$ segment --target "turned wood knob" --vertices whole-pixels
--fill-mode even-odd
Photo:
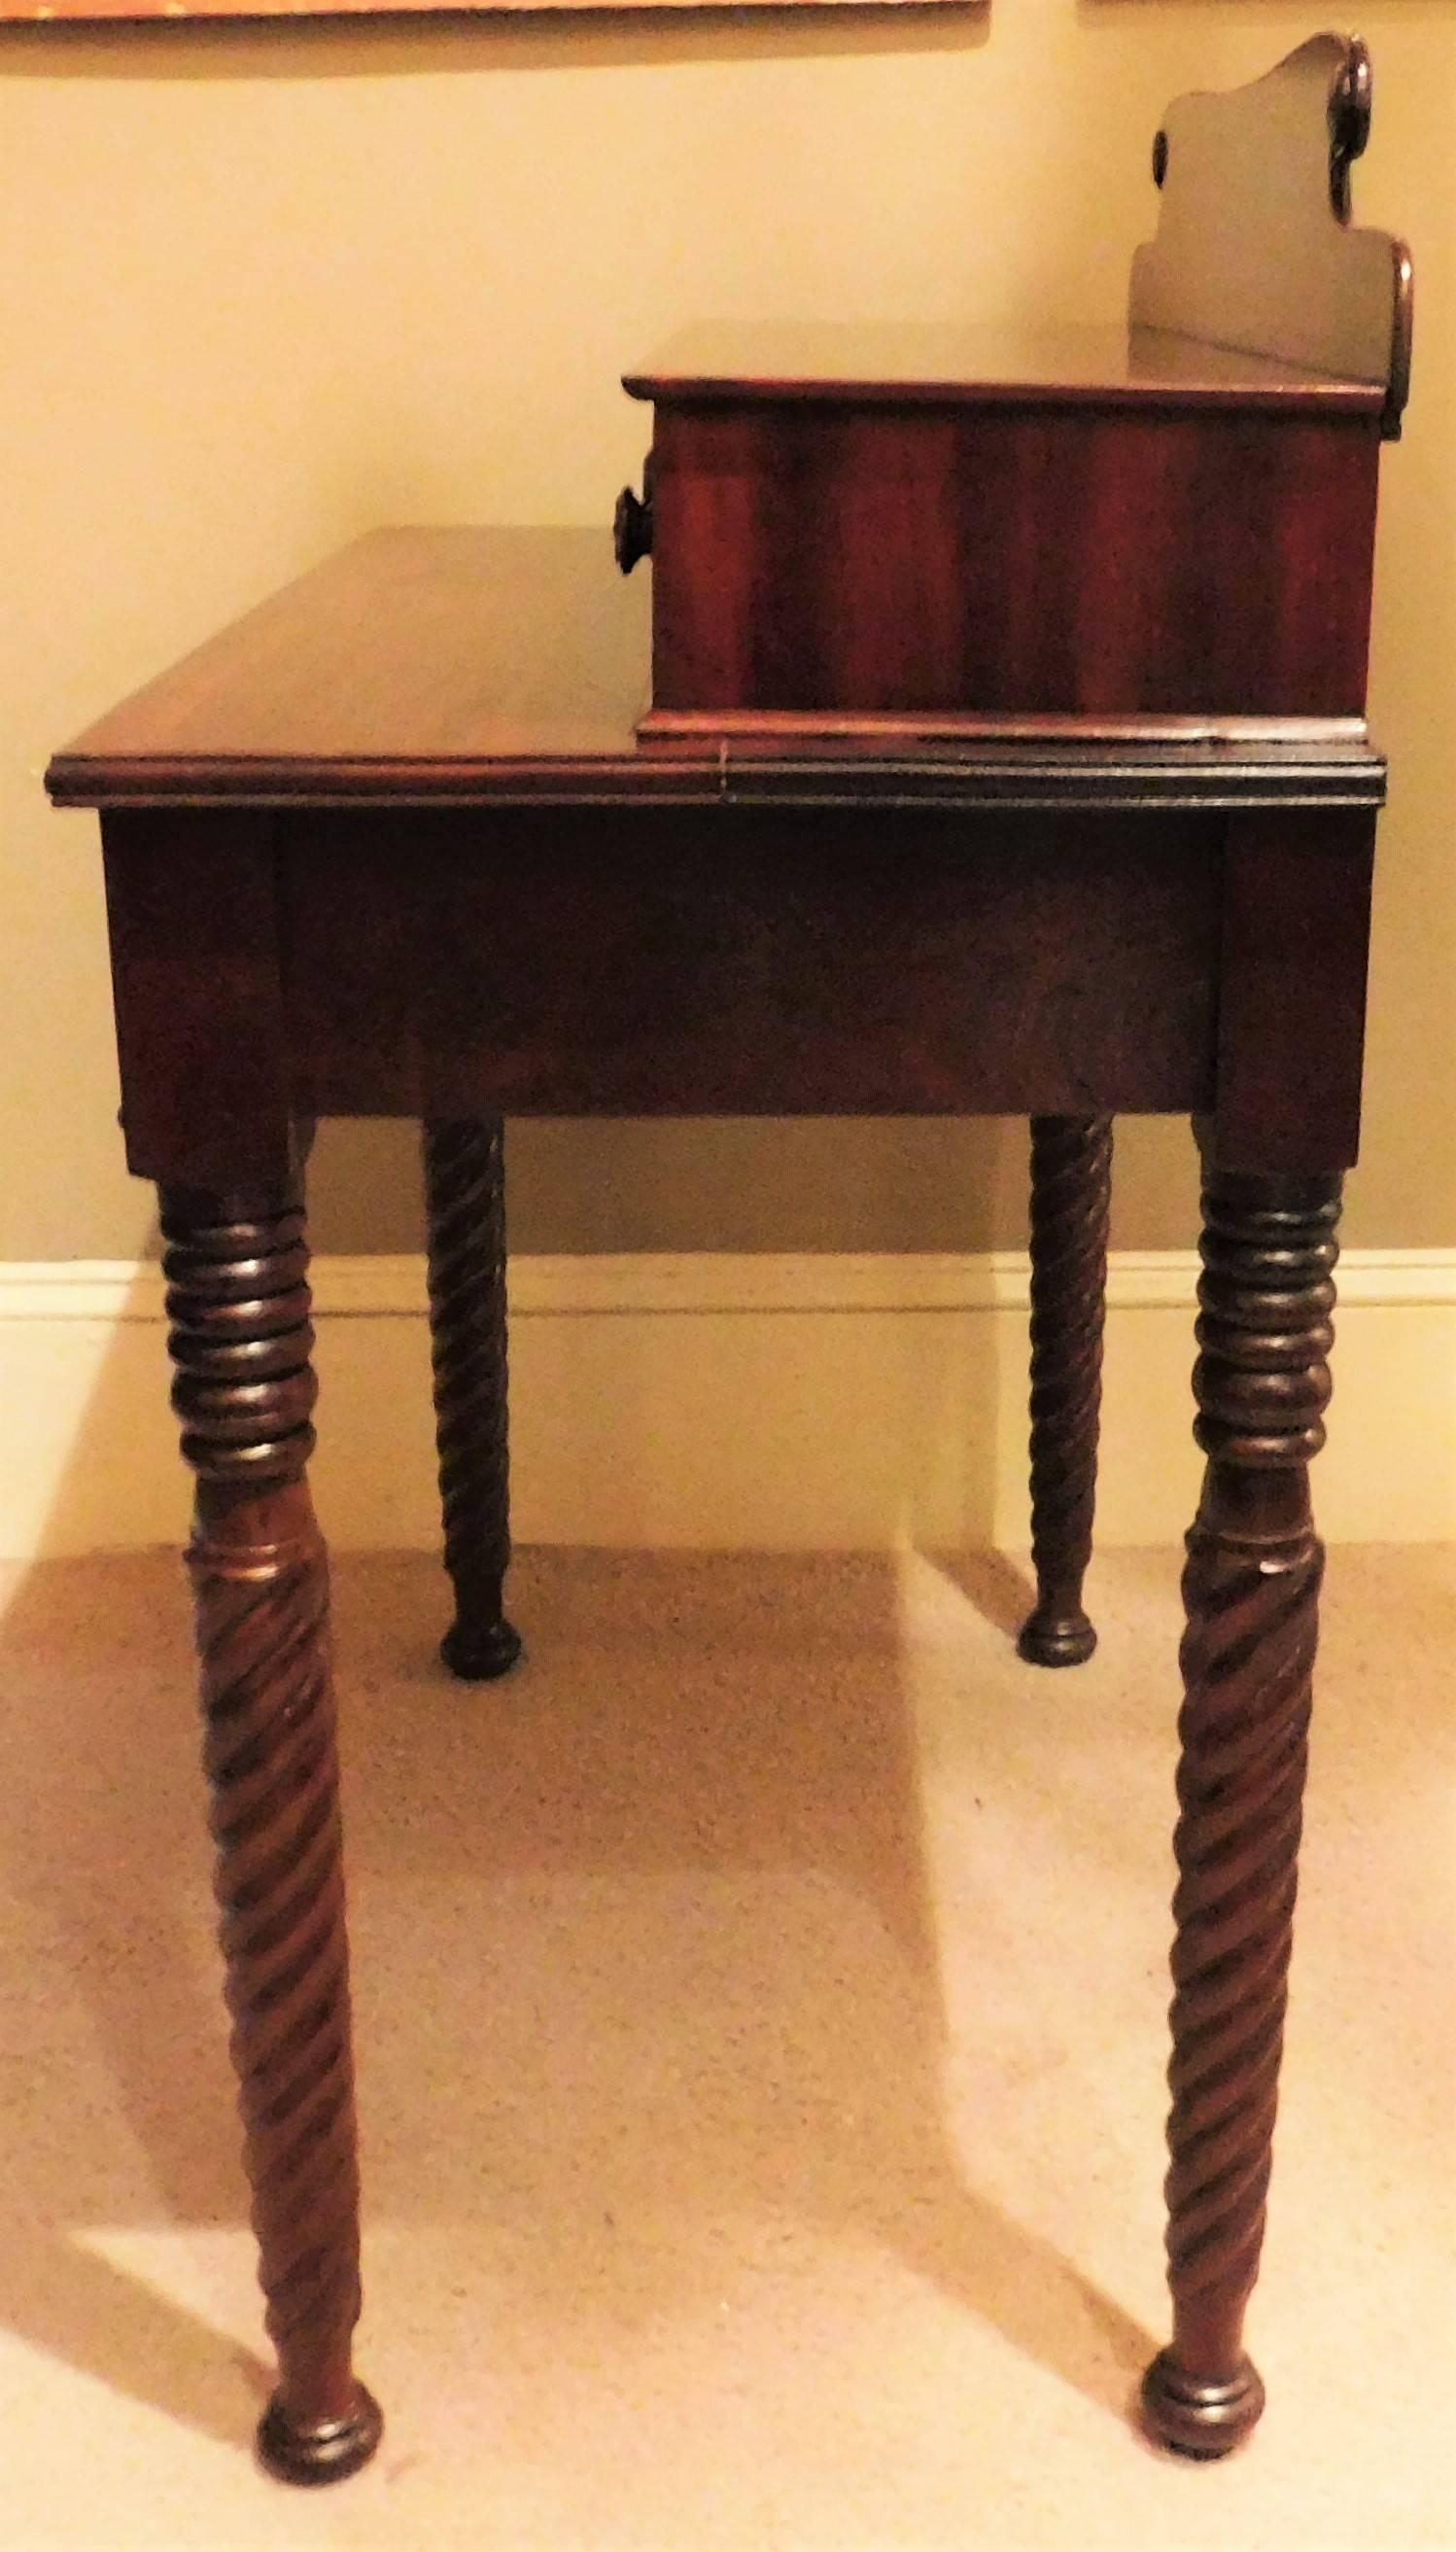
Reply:
[[[651,554],[653,543],[653,518],[650,460],[644,467],[644,495],[640,499],[630,485],[623,488],[618,496],[614,518],[614,550],[617,564],[623,575],[629,574],[639,560]]]

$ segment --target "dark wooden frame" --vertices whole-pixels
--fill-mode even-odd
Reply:
[[[511,16],[564,9],[601,13],[633,9],[695,11],[731,6],[811,8],[926,5],[926,0],[308,0],[301,9],[291,0],[187,0],[185,21],[252,20],[294,23],[300,17],[328,22],[339,18],[377,15],[441,18]],[[0,0],[0,26],[6,23],[178,24],[177,14],[162,0],[53,0],[53,5],[41,6],[38,0]],[[988,0],[930,0],[930,5],[980,10]]]

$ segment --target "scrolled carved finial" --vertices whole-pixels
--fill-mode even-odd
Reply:
[[[1330,193],[1333,209],[1340,221],[1348,221],[1351,211],[1349,177],[1350,164],[1363,154],[1369,140],[1373,99],[1373,75],[1369,54],[1362,41],[1352,37],[1347,46],[1344,60],[1331,85],[1327,111],[1330,140]]]

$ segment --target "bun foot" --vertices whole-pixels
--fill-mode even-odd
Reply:
[[[1080,1606],[1067,1613],[1038,1609],[1029,1616],[1018,1637],[1017,1652],[1026,1661],[1046,1667],[1060,1667],[1082,1663],[1092,1654],[1098,1639],[1094,1628]]]
[[[318,2487],[347,2479],[370,2460],[379,2442],[383,2425],[380,2407],[363,2386],[359,2386],[356,2408],[350,2417],[295,2426],[287,2417],[279,2394],[274,2394],[260,2422],[257,2437],[260,2458],[266,2471],[277,2479],[297,2486]]]
[[[477,1630],[456,1622],[441,1642],[440,1656],[453,1675],[464,1681],[490,1681],[504,1676],[523,1655],[523,1643],[515,1628],[502,1618]]]
[[[1210,2459],[1222,2457],[1243,2441],[1257,2424],[1265,2404],[1264,2385],[1250,2359],[1243,2357],[1233,2377],[1220,2383],[1196,2379],[1186,2373],[1168,2349],[1155,2358],[1143,2380],[1141,2399],[1147,2427],[1157,2441],[1192,2458]]]

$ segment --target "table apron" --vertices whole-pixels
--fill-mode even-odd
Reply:
[[[210,1188],[251,1187],[291,1169],[297,1122],[321,1115],[806,1115],[1184,1113],[1226,1119],[1245,1167],[1340,1167],[1355,1156],[1372,812],[1059,812],[543,807],[110,811],[103,824],[128,1160],[141,1176]]]
[[[849,1114],[1197,1108],[1212,1094],[1221,827],[1193,819],[932,817],[774,810],[736,816],[530,810],[463,818],[280,822],[283,999],[298,1097],[320,1113],[371,1110],[415,1114],[482,1105],[517,1114]]]

